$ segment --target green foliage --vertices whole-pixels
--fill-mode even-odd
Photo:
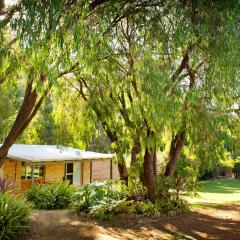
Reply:
[[[86,184],[76,190],[72,197],[72,201],[71,208],[74,212],[86,211],[87,212],[94,206],[98,205],[99,203],[102,199],[119,200],[124,198],[127,194],[124,183],[120,181],[110,180],[112,181],[107,181],[97,182],[89,184]]]
[[[148,200],[145,200],[144,196],[140,193],[142,188],[140,188],[135,185],[136,191],[135,190],[136,195],[134,197],[132,187],[128,187],[124,185],[121,181],[106,181],[93,183],[84,185],[78,189],[76,191],[73,195],[72,200],[70,207],[71,211],[78,214],[82,212],[88,213],[91,217],[97,218],[103,220],[110,220],[122,214],[126,216],[134,214],[140,214],[146,216],[150,216],[156,213],[161,211],[178,210],[188,210],[189,208],[187,202],[180,198],[176,199],[176,194],[171,194],[172,190],[170,188],[174,184],[167,178],[162,178],[158,185],[161,189],[161,197],[154,204]]]
[[[198,190],[200,186],[197,180],[198,174],[198,169],[196,161],[188,159],[184,156],[182,156],[177,163],[175,172],[173,177],[157,177],[157,193],[158,197],[157,204],[157,208],[168,210],[177,210],[175,209],[188,210],[189,208],[189,203],[181,197],[186,194],[189,195],[196,196]]]
[[[88,184],[86,184],[81,187],[73,194],[71,206],[70,207],[72,211],[76,213],[85,212],[89,213],[93,217],[98,218],[102,220],[110,220],[120,214],[142,214],[148,216],[152,215],[156,212],[155,207],[151,202],[145,201],[142,195],[140,197],[139,193],[142,188],[138,188],[135,184],[135,192],[131,189],[133,186],[127,187],[122,181],[110,180],[112,181],[107,181],[99,182]],[[133,195],[134,193],[138,195]]]
[[[175,169],[173,180],[172,179],[173,188],[176,192],[176,199],[180,198],[180,194],[184,193],[188,194],[195,195],[197,190],[198,190],[199,184],[197,181],[198,173],[198,167],[196,161],[192,161],[188,159],[183,155],[178,161],[176,167],[176,171]]]
[[[31,188],[27,190],[25,194],[27,199],[31,202],[39,209],[60,209],[67,208],[70,203],[74,188],[69,186],[69,182],[67,181],[63,181],[65,182],[49,184],[35,185]]]
[[[6,240],[19,239],[18,236],[26,227],[26,221],[28,218],[30,214],[32,207],[32,205],[28,202],[24,199],[26,198],[13,196],[7,193],[0,192],[0,240]]]
[[[102,220],[110,220],[114,218],[117,214],[121,214],[123,213],[128,214],[135,213],[134,204],[133,206],[133,201],[127,201],[125,198],[121,199],[118,200],[107,197],[100,200],[97,205],[92,206],[89,213],[90,213],[91,216]]]
[[[177,209],[184,210],[188,210],[189,208],[189,203],[183,199],[179,196],[179,193],[176,188],[176,179],[173,178],[175,177],[158,177],[157,180],[157,191],[158,197],[156,203],[156,205],[157,209],[161,209],[166,211],[173,210],[179,210]]]
[[[16,85],[25,86],[26,82],[33,81],[33,86],[39,95],[48,87],[57,86],[53,90],[57,92],[52,103],[53,112],[47,110],[49,117],[39,116],[35,127],[26,142],[52,142],[56,144],[83,147],[97,139],[94,128],[100,125],[111,140],[113,149],[121,160],[132,151],[136,142],[140,144],[137,159],[139,168],[133,167],[133,171],[143,172],[143,155],[147,147],[153,147],[153,141],[147,136],[149,131],[154,132],[156,148],[169,146],[169,141],[161,141],[167,130],[174,136],[182,129],[186,130],[186,140],[197,158],[205,163],[204,169],[213,169],[220,160],[222,152],[221,130],[233,132],[233,126],[239,125],[239,119],[232,114],[232,108],[239,96],[239,69],[240,65],[239,50],[239,30],[237,20],[239,13],[239,1],[222,1],[217,4],[212,1],[196,1],[192,4],[188,4],[184,1],[162,1],[158,0],[140,1],[52,1],[48,2],[23,0],[19,6],[0,20],[2,46],[0,54],[0,73],[4,80],[8,82],[12,80]],[[183,171],[191,176],[182,180],[181,173],[170,180],[172,188],[177,192],[193,187],[195,173],[189,168],[184,166]],[[3,130],[5,135],[9,126],[5,125],[10,116],[4,107],[0,106],[0,114],[4,112]],[[95,143],[105,151],[109,150],[108,142],[101,144]],[[59,74],[75,65],[68,76]],[[60,79],[70,83],[68,87],[57,83]],[[1,100],[11,106],[10,101],[4,96]],[[83,120],[82,112],[89,116]],[[16,37],[15,45],[9,42]],[[80,96],[82,100],[74,101]]]
[[[158,205],[155,205],[151,202],[147,200],[148,201],[142,201],[136,202],[135,209],[136,207],[136,212],[139,214],[143,214],[144,216],[148,216],[152,215],[157,212],[156,206]],[[159,208],[158,210],[160,210]]]

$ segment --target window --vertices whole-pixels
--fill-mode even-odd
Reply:
[[[71,185],[73,182],[73,163],[66,163],[65,166],[65,180],[68,180],[70,183]]]
[[[22,162],[22,174],[21,179],[31,179],[31,165],[28,164],[24,162]],[[39,178],[44,177],[44,166],[40,165],[34,165],[34,178]]]

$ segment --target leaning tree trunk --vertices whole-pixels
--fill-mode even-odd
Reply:
[[[187,121],[185,115],[184,117],[184,112],[186,112],[189,108],[189,102],[188,95],[186,95],[182,108],[183,115],[182,122],[182,127],[172,140],[171,143],[168,161],[164,176],[173,176],[175,169],[177,161],[179,158],[182,152],[184,145],[186,137],[186,131]],[[184,56],[186,56],[184,63],[184,68],[186,68],[190,81],[189,88],[188,92],[189,92],[194,88],[195,84],[195,71],[197,70],[192,70],[190,66],[189,65],[189,60],[188,53]],[[202,63],[201,62],[197,68],[201,67]]]
[[[6,159],[9,149],[14,143],[17,139],[24,131],[28,126],[40,108],[45,98],[48,94],[50,90],[52,85],[48,85],[45,90],[41,97],[38,100],[38,95],[36,89],[33,89],[33,79],[31,79],[27,84],[25,92],[24,98],[19,111],[11,129],[3,143],[1,147],[0,148],[0,167],[2,167]],[[69,69],[65,71],[59,73],[58,78],[59,78],[68,73],[72,72],[74,68],[78,66],[79,65],[75,64]],[[41,73],[40,80],[43,85],[46,79],[46,78],[43,73],[42,75]]]
[[[143,178],[144,184],[147,188],[148,194],[148,198],[153,202],[155,201],[156,195],[155,182],[154,167],[154,147],[146,147],[144,156],[143,171]],[[154,136],[155,135],[153,131],[148,130],[148,137],[150,141]]]
[[[181,131],[175,135],[176,136],[172,139],[170,149],[167,166],[166,167],[165,174],[163,175],[168,176],[173,176],[175,169],[177,161],[179,158],[182,152],[184,145],[186,135],[186,131],[184,130]]]
[[[3,143],[1,147],[0,148],[0,167],[3,165],[8,153],[9,148],[11,147],[16,140],[21,134],[28,125],[33,117],[36,113],[37,111],[36,107],[39,108],[41,104],[36,104],[37,99],[37,95],[36,90],[32,90],[32,82],[29,82],[27,85],[23,102],[18,113],[14,123],[11,129]]]

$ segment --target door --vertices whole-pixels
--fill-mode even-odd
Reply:
[[[73,168],[73,184],[76,185],[81,185],[81,164],[79,161],[78,163],[74,163]]]

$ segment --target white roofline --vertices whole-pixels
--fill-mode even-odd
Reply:
[[[80,150],[75,148],[52,145],[37,145],[17,144],[13,144],[9,151],[7,158],[32,163],[32,164],[37,163],[60,162],[76,162],[91,161],[106,160],[110,160],[115,157],[115,154],[104,154],[95,152],[85,151]]]

